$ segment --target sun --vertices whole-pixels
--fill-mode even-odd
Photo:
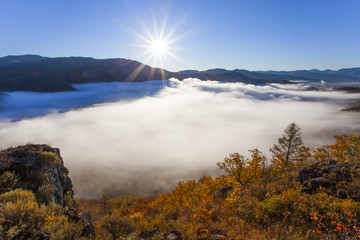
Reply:
[[[172,46],[173,41],[170,37],[170,35],[166,35],[160,34],[156,35],[148,34],[147,38],[144,39],[146,44],[144,46],[146,50],[145,53],[147,56],[147,61],[153,62],[154,64],[160,66],[158,67],[163,67],[163,63],[169,61],[169,57],[173,57],[174,55],[172,51],[173,51],[173,44]]]
[[[169,44],[164,40],[162,39],[158,39],[160,40],[155,40],[150,43],[149,47],[151,51],[152,54],[156,56],[156,55],[161,56],[166,56],[169,52]]]
[[[169,64],[173,58],[177,59],[175,52],[177,50],[176,43],[180,38],[178,33],[175,37],[175,28],[171,28],[167,29],[165,23],[159,28],[155,23],[153,29],[150,28],[144,24],[140,24],[142,31],[138,32],[134,32],[141,43],[138,45],[139,49],[143,49],[142,54],[145,58],[144,62],[153,66],[153,67],[157,67],[164,68],[164,66]]]
[[[154,14],[152,17],[152,22],[149,18],[145,21],[141,19],[137,19],[138,27],[130,29],[133,33],[135,37],[133,46],[137,49],[136,51],[139,55],[142,62],[153,67],[158,68],[175,67],[174,61],[177,62],[185,62],[178,53],[184,49],[181,40],[193,34],[192,28],[187,27],[183,29],[183,25],[186,21],[186,17],[177,18],[177,21],[172,21],[172,25],[167,25],[170,18],[169,10],[165,8],[162,10],[164,14]]]

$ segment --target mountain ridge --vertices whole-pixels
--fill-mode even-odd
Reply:
[[[60,57],[52,58],[29,54],[17,56],[13,55],[0,58],[0,91],[27,91],[46,92],[75,91],[71,84],[103,82],[139,82],[153,80],[163,80],[171,78],[176,78],[180,80],[188,78],[197,78],[201,80],[213,80],[225,82],[241,82],[247,84],[260,84],[277,83],[288,84],[292,80],[305,80],[311,82],[317,82],[322,80],[334,83],[341,82],[360,82],[360,68],[353,68],[334,70],[326,70],[322,71],[317,69],[288,71],[250,71],[243,69],[228,70],[220,68],[210,69],[204,71],[192,70],[185,70],[177,72],[172,72],[165,69],[155,68],[140,62],[128,59],[120,58],[98,59],[87,57]]]

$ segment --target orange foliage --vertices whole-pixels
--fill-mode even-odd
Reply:
[[[360,145],[359,136],[335,136],[336,142],[317,149],[312,154],[309,147],[301,146],[294,152],[293,162],[283,169],[273,166],[264,167],[265,157],[258,149],[249,150],[252,154],[250,158],[246,159],[238,153],[232,154],[218,165],[228,173],[228,175],[215,178],[208,176],[204,176],[197,181],[193,180],[179,182],[172,192],[158,195],[155,199],[131,196],[114,199],[110,199],[108,204],[102,205],[111,208],[108,212],[115,214],[130,220],[137,225],[137,235],[143,231],[150,231],[156,228],[163,233],[168,233],[174,230],[182,233],[183,239],[209,239],[216,236],[220,239],[301,239],[309,238],[316,239],[353,239],[360,236],[360,203],[349,199],[340,199],[324,191],[312,194],[301,193],[301,187],[297,179],[298,169],[302,166],[311,162],[322,161],[333,159],[354,164],[359,161],[360,151]],[[100,200],[97,207],[86,201],[87,210],[91,209],[96,227],[98,236],[107,237],[106,232],[99,227],[100,220],[106,212],[101,206]]]

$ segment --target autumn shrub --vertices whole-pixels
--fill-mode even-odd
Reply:
[[[54,185],[50,183],[46,183],[39,186],[39,187],[35,194],[37,202],[41,203],[48,204],[52,201],[53,195],[56,189]]]
[[[0,175],[0,194],[11,190],[15,188],[19,180],[15,173],[13,172],[5,171],[4,173]]]
[[[247,197],[240,197],[236,199],[236,202],[234,202],[236,208],[235,212],[238,218],[244,219],[245,220],[250,223],[258,221],[260,216],[261,216],[260,202],[254,197],[250,196],[245,196]]]
[[[142,201],[145,200],[145,197],[137,195],[126,195],[124,196],[120,196],[116,198],[111,199],[111,202],[114,207],[128,207],[133,206],[133,205]]]
[[[125,237],[130,234],[136,231],[136,225],[130,220],[126,218],[116,215],[112,214],[114,215],[108,215],[103,218],[101,222],[101,226],[108,231],[114,240],[119,238],[120,237]]]
[[[229,154],[229,157],[225,157],[223,161],[216,164],[227,173],[231,177],[235,179],[233,180],[242,185],[246,185],[260,177],[263,171],[263,167],[265,162],[265,158],[261,152],[257,149],[249,150],[252,154],[250,159],[244,159],[246,158],[238,153],[233,153]]]
[[[43,151],[45,152],[41,152],[40,157],[41,155],[42,164],[45,166],[58,165],[62,163],[62,161],[59,156],[56,153],[50,152]]]
[[[360,203],[352,200],[353,199],[341,199],[329,194],[325,192],[319,192],[319,193],[312,195],[310,204],[311,204],[312,211],[310,214],[312,222],[311,234],[320,238],[345,239],[353,239],[356,237],[360,237],[359,231],[360,227],[359,223],[360,219]]]
[[[57,240],[70,239],[88,239],[86,238],[81,236],[82,232],[82,229],[80,225],[74,222],[69,220],[66,216],[62,216],[56,217],[49,215],[46,219],[46,223],[43,229],[45,231],[51,235],[51,239]]]
[[[103,195],[100,200],[101,213],[106,214],[111,214],[112,212],[112,208],[113,208],[112,204],[110,200],[112,199],[106,195]]]
[[[0,195],[0,203],[2,203],[4,204],[8,202],[16,202],[16,201],[20,202],[24,202],[35,201],[35,197],[33,192],[28,190],[18,189],[17,189],[1,194]]]
[[[327,145],[326,147],[329,151],[329,155],[336,160],[342,162],[344,162],[360,164],[360,136],[350,135],[346,136],[335,136],[336,142],[333,144]]]
[[[68,191],[64,193],[63,198],[63,204],[62,204],[63,206],[72,207],[76,207],[76,203],[73,197],[73,193],[72,191]]]
[[[262,202],[263,215],[263,219],[262,219],[265,224],[270,224],[276,222],[278,222],[289,227],[303,229],[309,221],[310,217],[309,215],[311,211],[310,208],[310,200],[308,195],[302,193],[297,189],[289,189],[278,195],[275,195],[266,200]]]
[[[46,214],[45,208],[43,206],[39,206],[35,199],[34,194],[30,191],[19,189],[17,189],[12,191],[4,193],[0,195],[0,218],[3,219],[2,224],[2,234],[6,236],[6,235],[10,233],[15,236],[19,235],[26,236],[30,236],[40,229],[43,225]]]

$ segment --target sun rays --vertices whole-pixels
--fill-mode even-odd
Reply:
[[[141,73],[146,65],[152,67],[150,74],[155,76],[157,71],[160,71],[161,77],[160,79],[166,79],[168,75],[166,70],[171,71],[177,71],[180,66],[187,65],[188,61],[179,56],[185,51],[189,51],[189,47],[187,47],[185,39],[196,34],[198,30],[196,26],[188,27],[184,27],[188,19],[186,13],[182,14],[174,13],[170,15],[170,6],[162,6],[159,8],[154,7],[150,11],[152,16],[134,16],[135,25],[128,29],[134,36],[134,41],[129,45],[133,50],[136,55],[135,59],[145,64],[138,67],[127,79],[130,83],[137,75]]]
[[[182,50],[181,41],[182,40],[192,34],[189,30],[189,28],[183,30],[183,24],[187,21],[185,16],[175,18],[171,18],[169,12],[171,8],[168,8],[160,13],[152,11],[152,15],[151,20],[142,18],[135,19],[139,28],[130,30],[135,34],[136,40],[135,47],[139,50],[144,63],[148,64],[154,67],[164,68],[170,65],[176,66],[178,62],[184,62],[184,60],[179,57],[179,51]]]
[[[144,50],[143,54],[144,54],[146,58],[145,62],[149,63],[157,67],[163,68],[165,62],[169,62],[172,59],[177,57],[175,53],[176,49],[176,42],[180,39],[174,37],[173,33],[176,29],[172,29],[166,33],[166,23],[163,23],[159,31],[158,28],[155,24],[152,31],[147,27],[143,23],[142,26],[143,34],[138,34],[142,42],[143,42],[140,47]]]

